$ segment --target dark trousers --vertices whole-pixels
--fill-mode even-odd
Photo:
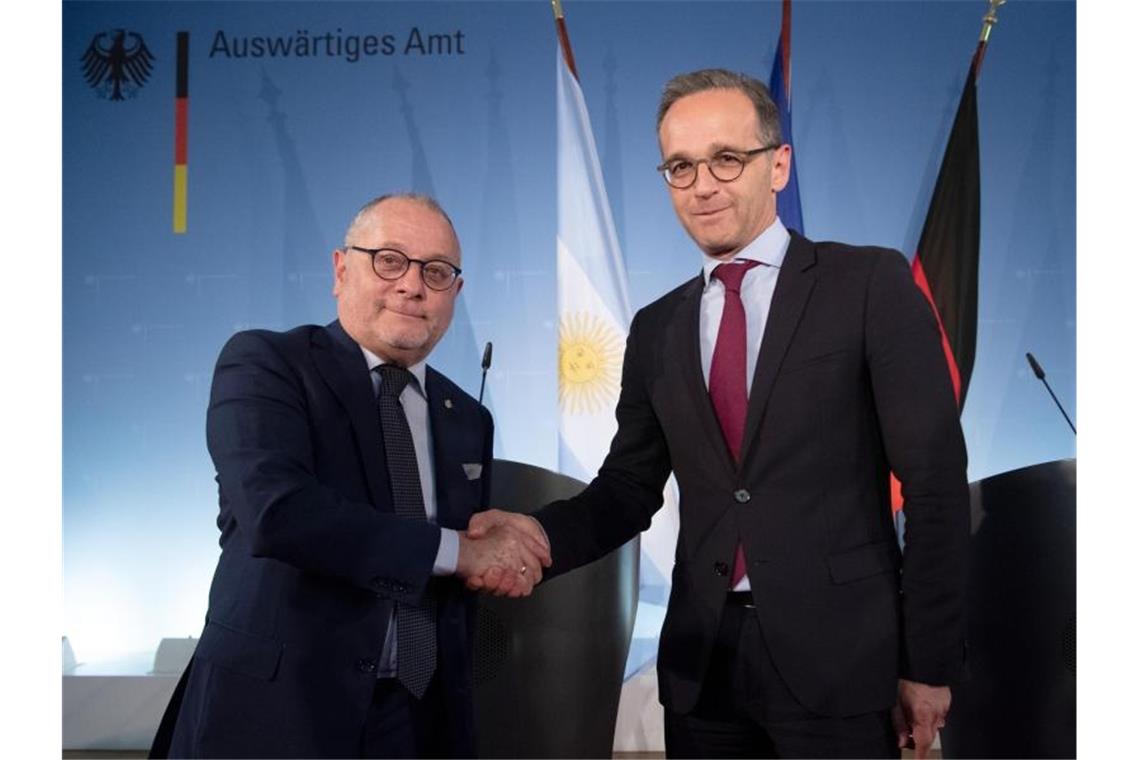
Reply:
[[[697,705],[691,713],[682,715],[666,709],[664,719],[666,754],[669,758],[721,757],[728,758],[900,758],[889,710],[847,717],[820,716],[803,707],[788,688],[772,661],[748,592],[730,594]]]
[[[422,699],[418,700],[395,678],[378,678],[361,737],[360,758],[425,758],[448,757],[452,754],[450,736],[438,674],[432,681]]]

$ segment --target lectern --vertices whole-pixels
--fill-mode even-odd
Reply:
[[[475,689],[474,698],[479,756],[489,758],[554,757],[611,758],[619,698],[637,605],[639,542],[636,538],[606,557],[539,585],[528,599],[511,599],[480,595],[477,615],[474,666]],[[492,478],[492,506],[509,511],[528,512],[548,502],[573,496],[585,488],[583,483],[545,469],[506,460],[495,460]]]
[[[954,690],[950,715],[941,736],[945,758],[1076,757],[1076,460],[1047,462],[971,483],[971,570],[967,600],[968,628],[968,679]]]

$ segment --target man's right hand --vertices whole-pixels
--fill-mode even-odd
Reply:
[[[466,534],[461,534],[460,547],[460,561],[456,573],[463,577],[469,589],[515,597],[528,595],[542,577],[541,568],[551,566],[550,545],[544,530],[537,520],[527,515],[497,510],[489,510],[474,515],[470,520]],[[494,551],[492,546],[479,547],[483,542],[504,542],[503,551]],[[465,545],[471,563],[464,563]]]
[[[545,533],[537,521],[527,515],[492,510],[474,515],[465,534],[460,532],[460,548],[456,574],[464,579],[468,588],[516,598],[529,595],[542,576],[542,568],[551,565],[550,548]]]

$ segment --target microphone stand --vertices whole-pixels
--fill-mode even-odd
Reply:
[[[1074,425],[1057,398],[1049,384],[1045,378],[1045,373],[1032,354],[1027,352],[1026,357],[1036,377],[1042,381],[1060,412],[1061,412],[1074,434],[1076,434],[1076,430]]]

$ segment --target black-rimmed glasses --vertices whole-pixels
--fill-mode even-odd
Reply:
[[[421,281],[429,288],[438,291],[446,291],[452,286],[463,270],[442,259],[421,260],[411,258],[397,249],[387,248],[372,249],[350,245],[346,248],[371,255],[372,267],[377,276],[385,280],[397,280],[405,274],[412,263],[420,264]]]
[[[661,173],[668,184],[677,189],[686,189],[694,184],[697,178],[698,166],[705,163],[713,177],[722,182],[731,182],[740,177],[747,163],[757,156],[780,146],[779,142],[762,147],[745,151],[733,151],[723,150],[706,159],[677,158],[664,162],[655,169]]]

